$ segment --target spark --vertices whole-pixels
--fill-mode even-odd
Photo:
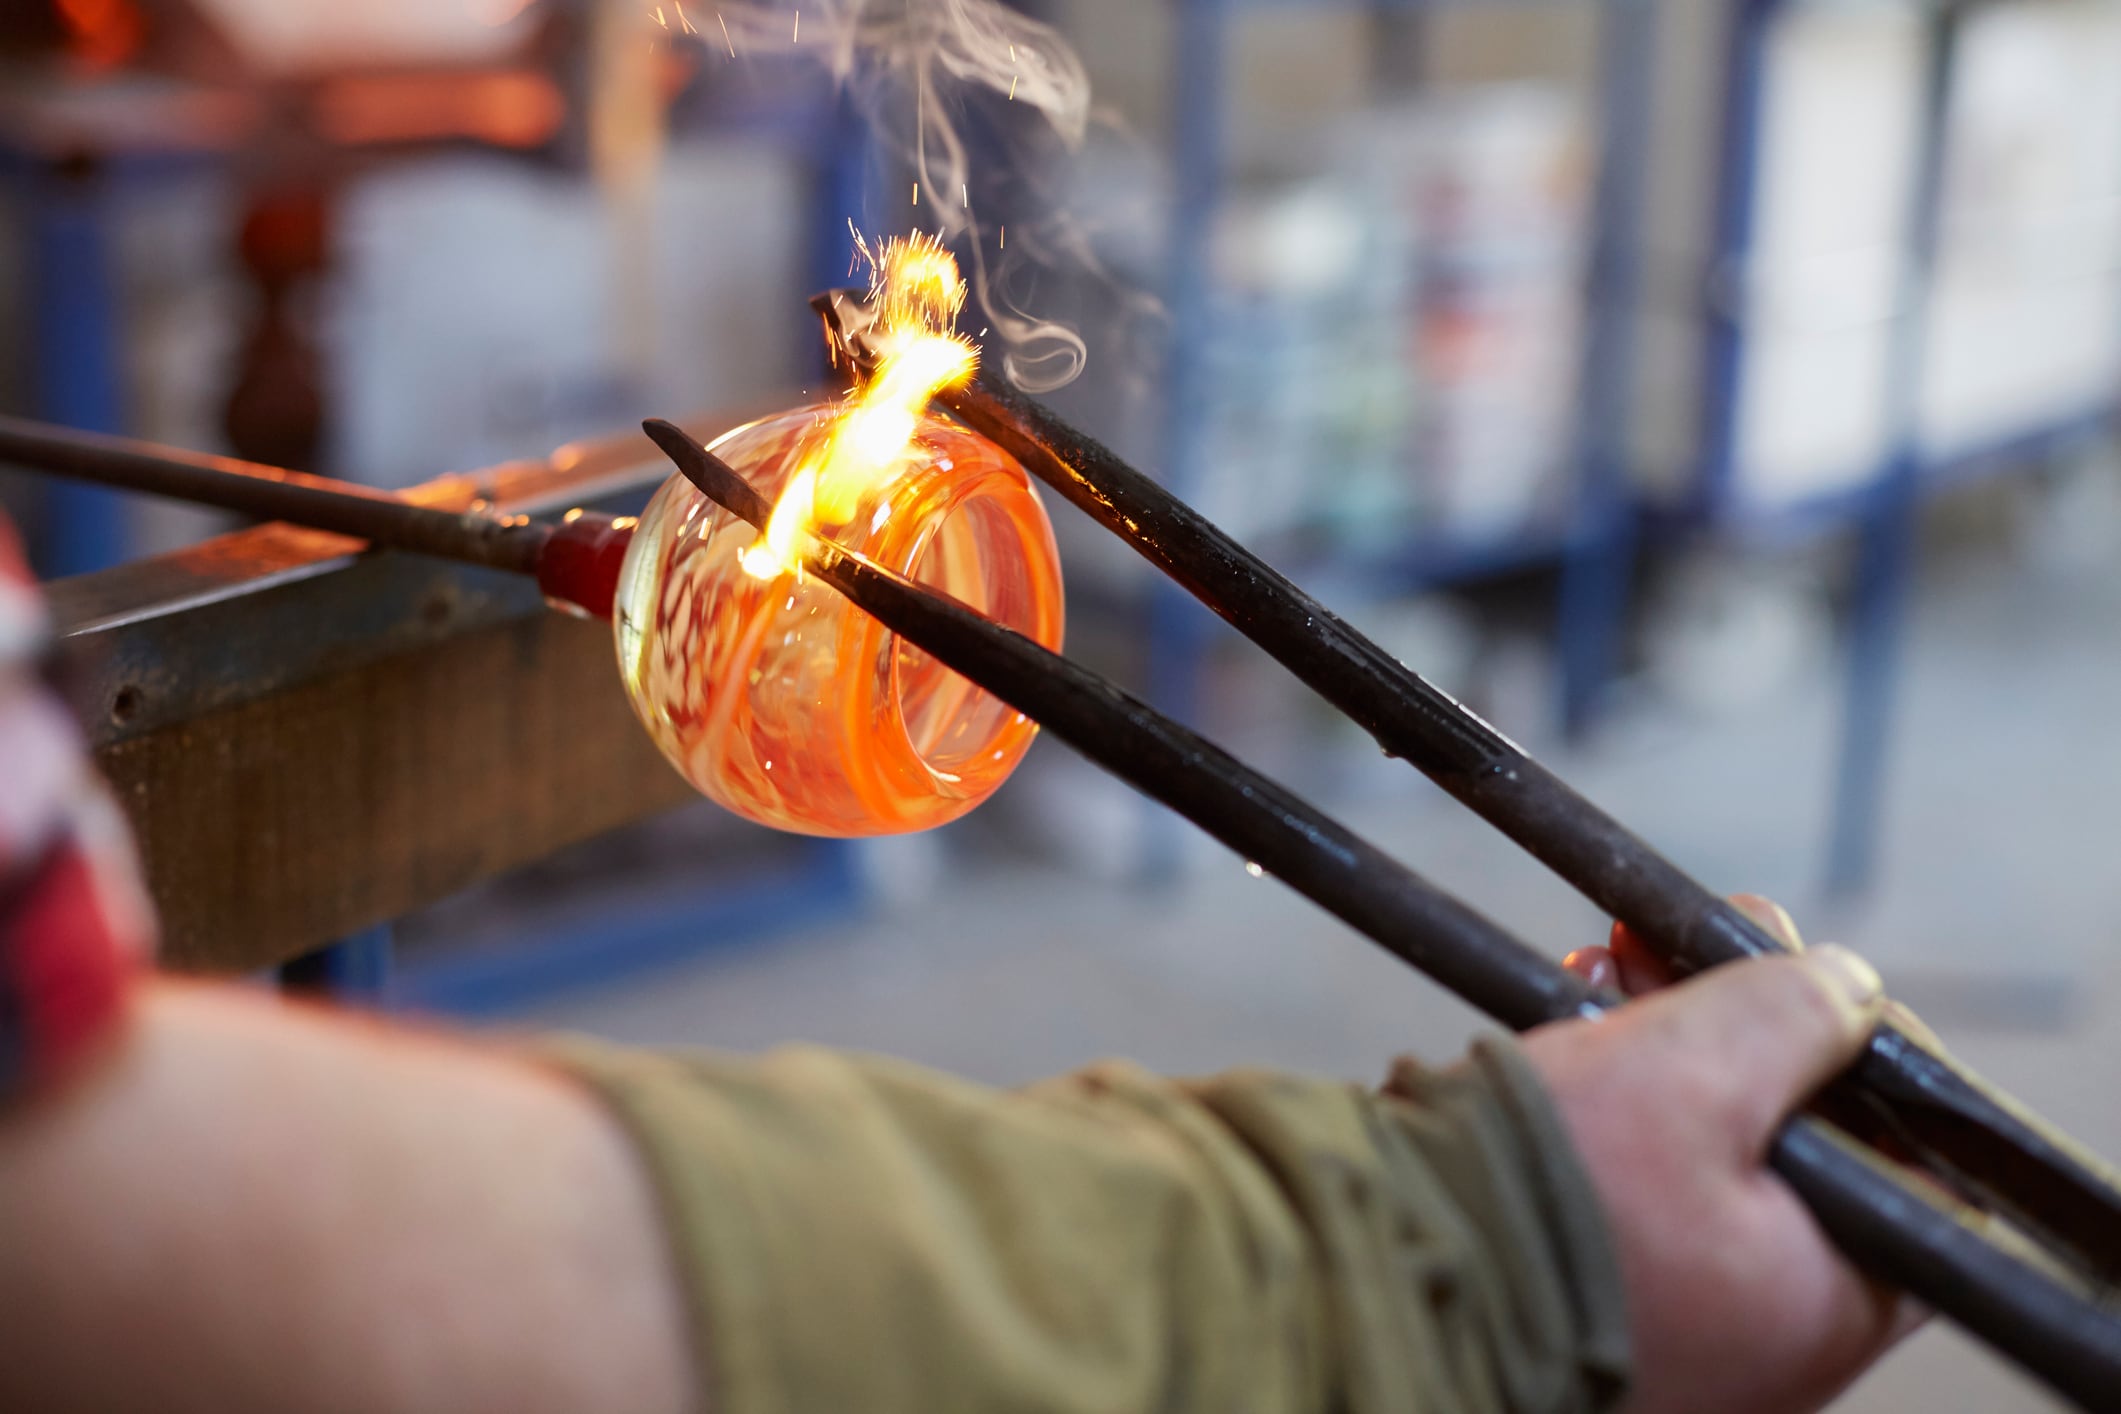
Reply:
[[[659,26],[667,30],[669,26],[663,9],[659,4],[655,11],[655,19]]]
[[[961,190],[962,204],[969,209],[969,183],[961,183]]]
[[[917,206],[919,202],[919,185],[918,181],[914,181],[912,185],[912,204]]]
[[[735,58],[736,52],[726,23],[726,19],[718,8],[717,13],[717,19],[723,33],[730,57]]]
[[[1016,94],[1018,83],[1018,76],[1012,74],[1012,80],[1009,95],[1009,100],[1014,101]]]
[[[683,10],[682,0],[674,0],[675,11],[685,34],[697,34],[697,30]]]
[[[800,10],[794,11],[794,20],[791,41],[792,44],[799,43],[800,29],[800,21],[801,17]]]
[[[1006,226],[1004,223],[1000,228],[999,248],[1006,249]]]

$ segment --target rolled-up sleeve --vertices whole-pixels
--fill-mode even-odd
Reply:
[[[1452,1072],[1400,1068],[1388,1093],[1262,1071],[1175,1082],[1114,1062],[1006,1093],[889,1060],[795,1047],[755,1059],[692,1053],[643,1053],[569,1039],[545,1051],[604,1098],[636,1141],[652,1174],[694,1319],[706,1403],[722,1414],[923,1414],[950,1410],[1189,1414],[1430,1411],[1554,1414],[1610,1408],[1624,1385],[1627,1354],[1615,1263],[1590,1189],[1536,1080],[1508,1043],[1484,1045]]]

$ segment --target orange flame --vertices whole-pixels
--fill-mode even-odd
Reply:
[[[865,495],[887,486],[908,465],[918,422],[937,392],[969,380],[977,366],[977,351],[954,327],[968,293],[954,257],[936,236],[919,234],[888,240],[874,253],[862,247],[871,267],[871,299],[876,322],[870,339],[877,355],[874,371],[853,391],[818,460],[796,469],[759,540],[742,554],[744,569],[765,580],[796,570],[806,536],[849,523],[858,513]]]

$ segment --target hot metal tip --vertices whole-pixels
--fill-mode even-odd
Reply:
[[[836,361],[843,355],[858,366],[873,362],[874,352],[868,341],[875,324],[875,310],[865,291],[851,288],[840,288],[820,292],[810,299],[811,306],[821,319],[826,339]]]

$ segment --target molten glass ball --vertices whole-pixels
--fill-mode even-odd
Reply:
[[[814,577],[791,572],[760,579],[739,561],[759,534],[674,475],[644,510],[620,571],[613,617],[622,679],[636,712],[663,752],[698,789],[741,816],[779,829],[840,837],[909,832],[947,823],[979,805],[1012,773],[1035,736],[1035,724],[886,630]],[[1050,524],[1022,466],[998,446],[932,414],[919,422],[909,460],[897,474],[867,493],[852,520],[821,535],[907,577],[938,589],[1053,650],[1062,646],[1062,580]],[[781,414],[733,431],[713,445],[716,453],[773,503],[797,468],[818,457],[842,408],[831,404]]]

